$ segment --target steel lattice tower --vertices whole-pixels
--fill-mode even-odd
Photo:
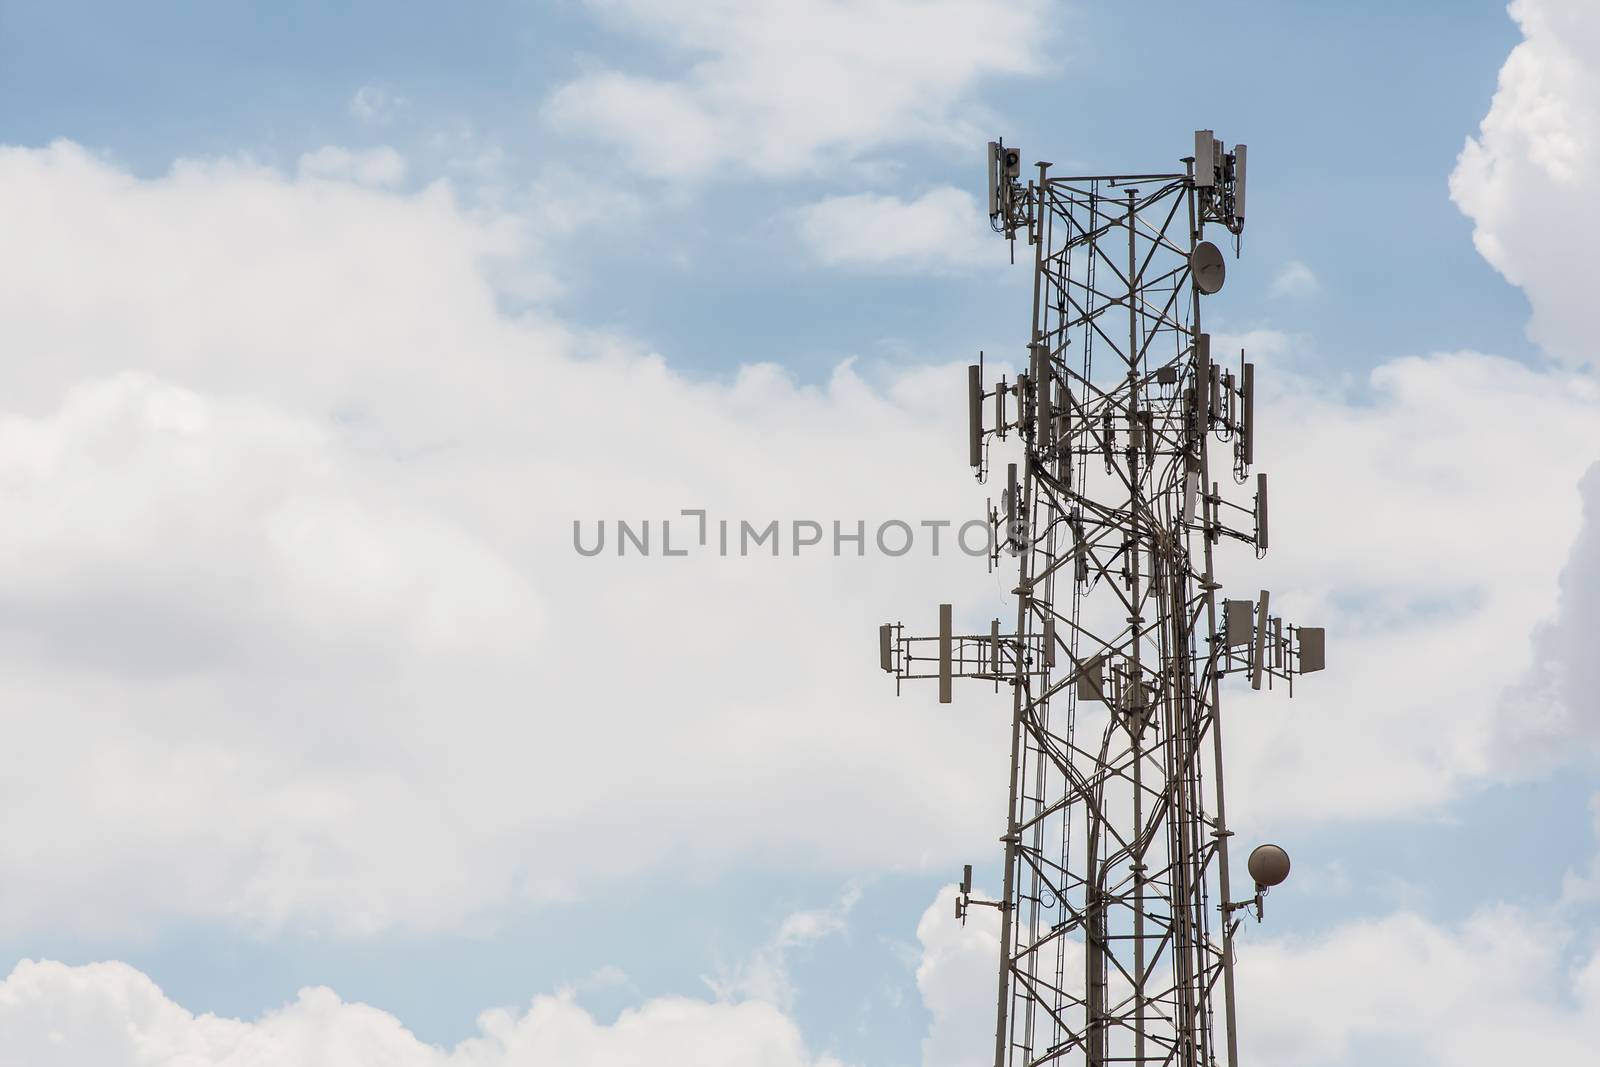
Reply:
[[[1245,154],[1201,131],[1182,172],[1052,178],[1047,163],[1024,185],[1015,149],[990,144],[990,218],[1009,238],[1024,237],[1033,254],[1033,307],[1026,372],[987,389],[981,363],[970,370],[971,463],[983,479],[993,451],[1012,448],[999,507],[990,507],[995,563],[1014,555],[1017,569],[1015,629],[957,636],[950,606],[942,604],[938,637],[907,637],[898,623],[880,628],[881,665],[899,679],[936,678],[946,703],[955,677],[982,678],[1012,688],[1010,783],[1001,899],[973,900],[969,866],[956,912],[988,905],[1001,912],[995,1066],[1132,1063],[1202,1066],[1237,1063],[1231,944],[1241,911],[1287,874],[1287,855],[1270,845],[1250,857],[1255,897],[1232,902],[1222,771],[1221,678],[1243,672],[1253,687],[1323,668],[1323,631],[1285,625],[1268,614],[1268,596],[1219,603],[1213,556],[1222,536],[1267,549],[1266,477],[1253,477],[1254,367],[1240,359],[1237,375],[1213,360],[1201,304],[1222,286],[1225,259],[1205,237],[1208,224],[1237,236],[1243,226]],[[1225,500],[1224,483],[1244,486],[1246,505]]]

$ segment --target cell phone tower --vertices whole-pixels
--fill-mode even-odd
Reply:
[[[1289,856],[1275,845],[1261,845],[1247,861],[1255,894],[1233,899],[1223,785],[1222,678],[1241,673],[1253,689],[1324,668],[1323,630],[1286,625],[1269,614],[1269,595],[1220,602],[1214,562],[1222,538],[1238,540],[1263,555],[1268,545],[1267,478],[1255,473],[1254,368],[1241,351],[1237,374],[1214,359],[1201,305],[1224,285],[1225,258],[1205,227],[1239,237],[1245,220],[1246,147],[1229,150],[1204,129],[1180,172],[1054,178],[1047,162],[1024,184],[1018,150],[995,141],[988,146],[990,223],[1014,243],[1021,234],[1033,251],[1033,306],[1025,372],[987,387],[982,360],[969,369],[970,464],[985,481],[995,452],[1012,448],[998,507],[989,507],[995,566],[1008,554],[1017,562],[1015,629],[956,635],[951,605],[940,605],[937,636],[907,636],[899,623],[880,627],[880,666],[901,679],[937,679],[940,702],[950,702],[953,678],[976,678],[1012,689],[1010,772],[1001,899],[975,900],[968,865],[957,900],[958,919],[978,905],[999,909],[1001,926],[994,1067],[1052,1064],[1237,1065],[1232,941],[1246,909],[1261,917],[1263,895],[1288,875]],[[1241,486],[1247,503],[1230,502],[1223,486]]]

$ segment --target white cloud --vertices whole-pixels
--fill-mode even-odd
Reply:
[[[569,992],[538,996],[524,1008],[489,1009],[478,1017],[476,1034],[447,1049],[421,1042],[394,1016],[365,1004],[343,1002],[330,988],[304,988],[293,1001],[252,1020],[193,1014],[167,998],[147,976],[123,963],[68,964],[24,960],[0,984],[0,1042],[7,1064],[115,1067],[178,1064],[190,1067],[562,1067],[769,1065],[776,1067],[840,1067],[839,1060],[810,1050],[795,1022],[780,1006],[754,999],[655,998],[626,1009],[610,1024],[594,1019]],[[1407,911],[1345,924],[1310,939],[1279,935],[1262,940],[1258,927],[1246,927],[1237,943],[1241,1042],[1247,1059],[1303,1067],[1367,1064],[1438,1063],[1461,1067],[1490,1067],[1513,1062],[1585,1062],[1600,1018],[1600,961],[1572,930],[1547,916],[1492,903],[1459,924],[1442,924]],[[964,928],[952,916],[954,889],[946,886],[921,918],[917,986],[931,1019],[920,1058],[924,1067],[983,1063],[993,1049],[993,995],[998,956],[998,916],[992,909],[975,909]],[[1373,1059],[1374,1047],[1391,1050],[1388,1058]]]
[[[1298,297],[1311,295],[1320,288],[1319,279],[1309,266],[1299,260],[1293,260],[1284,265],[1273,278],[1269,288],[1270,295],[1281,297]]]
[[[1581,488],[1585,517],[1561,575],[1559,599],[1552,617],[1538,629],[1534,645],[1535,657],[1529,673],[1506,696],[1497,725],[1497,739],[1511,757],[1529,760],[1533,766],[1547,765],[1600,746],[1600,707],[1594,697],[1600,690],[1600,665],[1593,653],[1593,637],[1600,622],[1600,465],[1593,466],[1584,477]]]
[[[971,95],[985,78],[1038,72],[1050,5],[1036,0],[869,0],[859,3],[824,0],[748,2],[744,0],[591,0],[591,6],[616,27],[652,39],[683,65],[679,77],[659,78],[599,68],[559,88],[544,102],[543,117],[556,128],[621,148],[629,166],[649,174],[672,178],[703,178],[724,167],[770,177],[806,173],[898,144],[932,143],[970,148],[985,141]]]
[[[944,185],[908,201],[892,196],[862,194],[834,197],[803,208],[797,216],[797,229],[803,240],[818,260],[828,265],[899,270],[963,271],[1005,263],[1005,242],[989,230],[986,215],[970,193]]]
[[[1530,333],[1548,355],[1570,366],[1600,366],[1590,324],[1592,299],[1589,264],[1600,230],[1590,191],[1600,170],[1600,8],[1572,0],[1517,0],[1510,8],[1525,37],[1504,63],[1494,101],[1477,138],[1467,141],[1451,181],[1452,196],[1474,222],[1476,247],[1507,279],[1524,288],[1533,310]],[[1600,588],[1600,534],[1595,517],[1600,506],[1600,474],[1591,468],[1581,487],[1587,518],[1581,531],[1563,524],[1558,554],[1570,551],[1561,579],[1559,605],[1538,634],[1532,668],[1506,696],[1494,731],[1496,746],[1507,760],[1540,764],[1593,750],[1600,733],[1593,692],[1596,675],[1588,645],[1595,620],[1592,604]],[[1579,448],[1562,462],[1586,466],[1597,456],[1594,448]],[[1524,436],[1543,433],[1543,422],[1535,416],[1522,423]]]
[[[1452,197],[1475,224],[1474,240],[1479,252],[1511,282],[1524,288],[1532,306],[1531,336],[1548,354],[1571,365],[1598,364],[1590,321],[1593,249],[1600,233],[1590,191],[1600,169],[1600,15],[1600,8],[1586,0],[1517,0],[1509,8],[1525,34],[1502,68],[1497,92],[1477,138],[1467,140],[1450,183]]]
[[[407,105],[408,101],[386,89],[375,85],[364,85],[357,89],[349,101],[348,110],[353,117],[364,122],[386,124],[394,119],[397,113]]]
[[[0,152],[0,311],[19,359],[7,365],[0,476],[11,549],[0,611],[6,726],[25,743],[0,754],[0,801],[29,815],[0,860],[3,913],[11,926],[145,925],[181,916],[362,931],[494,920],[515,903],[577,893],[602,879],[773,864],[843,872],[956,861],[993,838],[992,801],[1005,788],[1003,710],[977,686],[946,707],[914,688],[900,701],[875,665],[873,628],[886,618],[924,627],[949,599],[978,627],[1006,606],[1005,590],[968,557],[886,559],[578,559],[571,547],[572,519],[655,519],[695,506],[727,519],[956,519],[976,515],[984,494],[965,471],[960,367],[908,369],[877,384],[846,363],[822,386],[799,386],[774,366],[750,363],[728,382],[691,381],[631,347],[496,307],[494,265],[517,252],[518,220],[466,216],[443,184],[405,195],[233,165],[186,164],[146,182],[64,146]],[[1330,624],[1330,670],[1263,714],[1231,701],[1230,755],[1237,813],[1378,814],[1436,802],[1491,766],[1491,695],[1527,667],[1529,631],[1552,603],[1560,557],[1579,523],[1574,485],[1600,433],[1593,386],[1477,355],[1396,361],[1349,395],[1275,371],[1262,373],[1261,463],[1273,476],[1274,550],[1266,568],[1228,560],[1230,590],[1269,586],[1289,617]],[[1511,421],[1541,432],[1494,436],[1482,428]],[[1416,663],[1458,663],[1445,677]]]
[[[571,1067],[642,1067],[647,1064],[669,1067],[840,1067],[837,1060],[809,1052],[794,1022],[773,1006],[757,1002],[713,1003],[683,998],[660,998],[623,1012],[612,1024],[599,1023],[567,995],[538,997],[524,1010],[493,1009],[479,1016],[477,1035],[448,1050],[422,1043],[391,1015],[367,1005],[344,1003],[330,989],[303,989],[295,1001],[252,1022],[192,1014],[168,999],[148,977],[121,963],[101,963],[73,968],[59,963],[23,961],[0,986],[0,1059],[33,1067],[156,1067]]]
[[[1561,906],[1591,909],[1595,901],[1600,901],[1600,852],[1596,852],[1584,869],[1570,868],[1564,873],[1560,900]],[[1589,804],[1594,832],[1600,839],[1600,793],[1590,797]]]
[[[405,159],[394,149],[386,146],[356,151],[337,146],[326,146],[313,152],[303,154],[298,160],[298,171],[301,177],[348,181],[361,185],[382,187],[398,185],[406,175]]]
[[[115,929],[153,914],[234,915],[269,924],[309,911],[326,915],[347,892],[362,900],[338,919],[362,929],[481,893],[470,857],[472,837],[435,793],[394,761],[397,735],[419,741],[432,729],[415,721],[416,686],[445,663],[453,673],[490,668],[545,631],[546,613],[526,579],[483,539],[432,513],[324,429],[254,402],[211,398],[129,374],[72,388],[55,414],[0,419],[0,498],[16,512],[0,532],[9,560],[0,605],[0,653],[10,674],[8,725],[28,742],[6,760],[10,800],[31,815],[18,821],[1,896],[15,926],[52,921]],[[406,854],[425,839],[440,867],[416,880]]]
[[[849,886],[839,900],[827,908],[795,912],[785,917],[771,938],[755,950],[748,959],[724,975],[705,980],[720,1001],[758,1000],[791,1010],[795,993],[789,972],[789,956],[826,938],[843,933],[847,929],[848,916],[860,898],[859,886]]]
[[[1438,806],[1475,777],[1512,771],[1516,762],[1495,742],[1501,694],[1532,662],[1532,633],[1555,599],[1561,560],[1579,524],[1578,478],[1600,447],[1600,390],[1587,378],[1531,370],[1506,359],[1461,353],[1397,360],[1379,367],[1363,387],[1345,388],[1269,366],[1258,377],[1256,468],[1269,474],[1272,549],[1260,565],[1243,552],[1225,554],[1219,570],[1234,596],[1268,588],[1286,620],[1328,626],[1328,671],[1297,681],[1293,700],[1238,690],[1228,696],[1230,813],[1247,820],[1330,814],[1380,816]],[[1538,433],[1496,434],[1495,426],[1538,426]]]
[[[1458,926],[1446,926],[1409,912],[1342,926],[1316,939],[1241,942],[1238,967],[1243,1055],[1251,1061],[1301,1065],[1434,1063],[1462,1067],[1496,1067],[1509,1063],[1583,1062],[1592,1057],[1594,1029],[1600,1025],[1600,961],[1570,931],[1535,913],[1496,904],[1483,909]],[[1373,1048],[1392,1050],[1388,1059],[1374,1059]]]
[[[1529,751],[1549,755],[1595,739],[1592,639],[1600,580],[1600,472],[1589,468],[1600,448],[1600,397],[1593,378],[1470,353],[1391,361],[1356,389],[1270,365],[1258,458],[1273,477],[1273,553],[1258,574],[1288,616],[1330,624],[1330,670],[1304,680],[1293,703],[1267,708],[1246,692],[1227,698],[1234,822],[1337,812],[1383,817],[1424,809],[1477,775],[1524,772]],[[1314,938],[1262,937],[1250,926],[1240,944],[1241,1027],[1247,1061],[1305,1065],[1433,1063],[1464,1067],[1593,1059],[1593,1032],[1600,1023],[1600,966],[1591,929],[1568,928],[1594,901],[1600,865],[1567,875],[1561,907],[1532,910],[1488,903],[1463,923],[1445,923],[1407,912],[1342,925]],[[1457,200],[1476,222],[1478,247],[1533,301],[1535,339],[1568,366],[1589,362],[1585,257],[1596,231],[1584,187],[1598,170],[1600,21],[1592,4],[1524,0],[1512,6],[1528,38],[1508,62],[1481,138],[1468,144],[1451,186]],[[1535,665],[1515,707],[1502,705],[1501,694]],[[1540,630],[1560,582],[1562,609],[1552,625]],[[1239,561],[1228,560],[1224,577],[1242,576]]]
[[[916,974],[917,987],[930,1016],[929,1029],[922,1045],[922,1067],[951,1067],[992,1062],[995,1035],[994,1001],[999,962],[999,911],[981,906],[970,908],[966,925],[959,924],[954,915],[956,887],[946,886],[918,921],[917,935],[923,951]],[[975,896],[985,899],[980,889]]]
[[[1418,1064],[1493,1067],[1509,1063],[1587,1062],[1600,1018],[1600,959],[1589,935],[1563,921],[1562,913],[1486,903],[1460,923],[1443,923],[1409,911],[1343,923],[1311,938],[1274,929],[1246,922],[1235,941],[1241,1062],[1281,1063],[1293,1067],[1393,1067]],[[946,1067],[990,1061],[994,1042],[994,998],[998,959],[998,917],[991,909],[974,909],[965,928],[953,919],[954,888],[944,888],[917,927],[923,951],[916,981],[931,1018],[922,1054],[922,1067]],[[1575,919],[1592,906],[1592,896],[1573,897]],[[1071,984],[1081,983],[1081,956],[1066,969]]]
[[[361,931],[459,923],[604,878],[735,863],[920,864],[993,840],[992,800],[1003,787],[1003,716],[983,696],[943,709],[922,693],[893,704],[872,663],[871,625],[953,599],[978,617],[1004,598],[971,563],[863,567],[795,561],[578,561],[566,545],[571,517],[656,517],[699,504],[727,516],[948,515],[949,501],[979,498],[960,467],[960,376],[922,368],[876,383],[848,365],[814,388],[758,363],[728,382],[692,382],[632,347],[496,310],[493,264],[517,253],[518,219],[467,217],[443,185],[405,196],[367,187],[398,173],[328,148],[296,180],[240,165],[189,164],[145,182],[64,146],[0,152],[0,307],[12,349],[0,427],[0,660],[4,665],[0,799],[15,816],[0,867],[0,910],[9,925],[128,926],[183,916]],[[1583,650],[1597,556],[1592,522],[1573,551],[1556,626],[1536,638],[1581,514],[1573,486],[1600,446],[1600,398],[1590,380],[1467,353],[1395,360],[1358,388],[1264,372],[1261,459],[1273,477],[1274,551],[1264,569],[1228,560],[1230,590],[1269,585],[1288,616],[1330,625],[1330,667],[1289,703],[1228,698],[1235,818],[1411,813],[1513,759],[1496,695],[1532,665],[1559,666],[1568,717],[1534,739],[1550,748],[1587,731]],[[449,1051],[421,1044],[390,1015],[317,989],[254,1022],[191,1016],[130,967],[23,963],[0,987],[0,1047],[27,1064],[375,1064],[490,1067],[515,1064],[821,1064],[780,1007],[790,991],[783,953],[840,929],[847,904],[792,916],[719,1001],[654,999],[605,1026],[561,995],[483,1016],[479,1036]],[[1549,918],[1493,906],[1458,927],[1400,914],[1305,941],[1246,942],[1240,967],[1247,1047],[1262,1061],[1336,1063],[1369,1037],[1460,1067],[1587,1056],[1600,1015],[1600,963]],[[791,173],[870,150],[887,135],[965,140],[970,84],[1025,60],[978,59],[925,96],[803,112],[782,82],[781,16],[717,7],[663,12],[629,2],[610,9],[699,58],[678,84],[601,71],[560,91],[546,113],[624,143],[655,172],[695,177],[732,159],[763,173]],[[1452,184],[1487,256],[1534,299],[1536,336],[1570,363],[1583,362],[1580,183],[1591,173],[1593,76],[1573,59],[1593,27],[1577,5],[1517,4],[1528,37]],[[919,923],[926,1067],[986,1060],[997,950],[992,911],[956,927],[947,889]],[[841,264],[929,266],[948,253],[923,238],[967,207],[938,190],[914,202],[840,197],[802,216],[817,254]],[[852,94],[905,72],[888,60],[831,54]],[[850,211],[883,220],[920,210],[931,220],[853,247]],[[813,46],[844,51],[869,43],[833,28]],[[1571,879],[1572,900],[1592,893],[1593,874]],[[1570,258],[1546,266],[1537,239]]]
[[[858,870],[862,863],[920,864],[929,839],[985,835],[970,798],[998,764],[1004,738],[968,707],[896,700],[874,664],[874,625],[953,597],[978,614],[995,596],[980,565],[960,555],[882,565],[825,559],[580,560],[571,548],[571,519],[660,518],[697,505],[728,518],[969,518],[978,508],[947,413],[959,405],[960,373],[918,370],[876,388],[845,366],[823,387],[799,387],[773,366],[749,365],[730,383],[690,383],[648,357],[530,316],[504,317],[486,279],[515,229],[462,214],[443,185],[404,196],[244,167],[185,164],[167,178],[140,182],[66,145],[0,153],[4,224],[0,308],[21,359],[9,365],[0,488],[13,512],[4,719],[22,743],[0,754],[0,797],[28,816],[0,863],[7,924],[125,927],[181,915],[362,931],[405,925],[443,926],[642,870],[712,871],[734,862]],[[885,466],[902,447],[927,458],[909,478]],[[809,671],[812,658],[857,669]]]

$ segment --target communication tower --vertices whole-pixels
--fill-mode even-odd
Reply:
[[[900,623],[880,627],[880,666],[898,679],[937,679],[940,702],[948,702],[957,676],[1007,685],[1014,694],[1001,899],[974,899],[969,865],[958,896],[957,917],[977,906],[997,907],[1002,919],[994,1067],[1071,1063],[1234,1067],[1237,1062],[1232,943],[1242,916],[1288,875],[1289,857],[1274,844],[1257,847],[1247,863],[1255,895],[1233,900],[1223,786],[1221,682],[1241,674],[1254,690],[1324,668],[1324,630],[1285,624],[1269,612],[1269,595],[1222,600],[1213,560],[1223,537],[1268,550],[1267,476],[1255,472],[1255,366],[1224,367],[1202,325],[1202,303],[1223,288],[1227,262],[1206,227],[1238,238],[1245,221],[1247,147],[1227,148],[1205,129],[1181,172],[1055,177],[1046,162],[1024,183],[1019,151],[998,141],[987,146],[992,227],[1033,249],[1033,308],[1025,371],[988,386],[982,361],[968,369],[969,460],[980,481],[1004,468],[999,505],[989,507],[994,566],[1010,555],[1017,568],[1015,625],[975,634],[955,634],[952,605],[940,605],[937,636],[908,636]]]

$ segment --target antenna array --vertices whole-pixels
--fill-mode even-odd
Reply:
[[[1020,234],[1034,250],[1033,312],[1026,371],[987,387],[981,364],[968,371],[969,459],[980,480],[988,478],[995,451],[1010,447],[1000,507],[991,508],[996,564],[1008,553],[1018,568],[1015,627],[958,635],[950,605],[941,605],[937,637],[907,636],[899,623],[879,628],[880,666],[898,679],[937,678],[940,702],[950,702],[955,677],[1009,684],[1014,706],[1001,899],[975,900],[967,868],[956,907],[995,906],[1001,915],[995,1066],[1124,1062],[1192,1066],[1237,1063],[1232,947],[1241,909],[1261,910],[1262,896],[1288,874],[1287,853],[1265,844],[1250,857],[1255,896],[1232,901],[1223,787],[1221,681],[1238,673],[1255,689],[1324,668],[1323,630],[1289,625],[1269,613],[1270,594],[1219,602],[1213,559],[1223,537],[1268,550],[1267,477],[1255,473],[1254,367],[1240,356],[1237,373],[1216,360],[1201,324],[1202,299],[1222,289],[1226,262],[1204,229],[1217,224],[1237,240],[1245,212],[1245,145],[1230,151],[1207,129],[1180,173],[1052,177],[1047,162],[1024,184],[1018,150],[993,141],[988,148],[991,224],[1014,242]],[[1245,502],[1235,503],[1223,485],[1245,487]]]

